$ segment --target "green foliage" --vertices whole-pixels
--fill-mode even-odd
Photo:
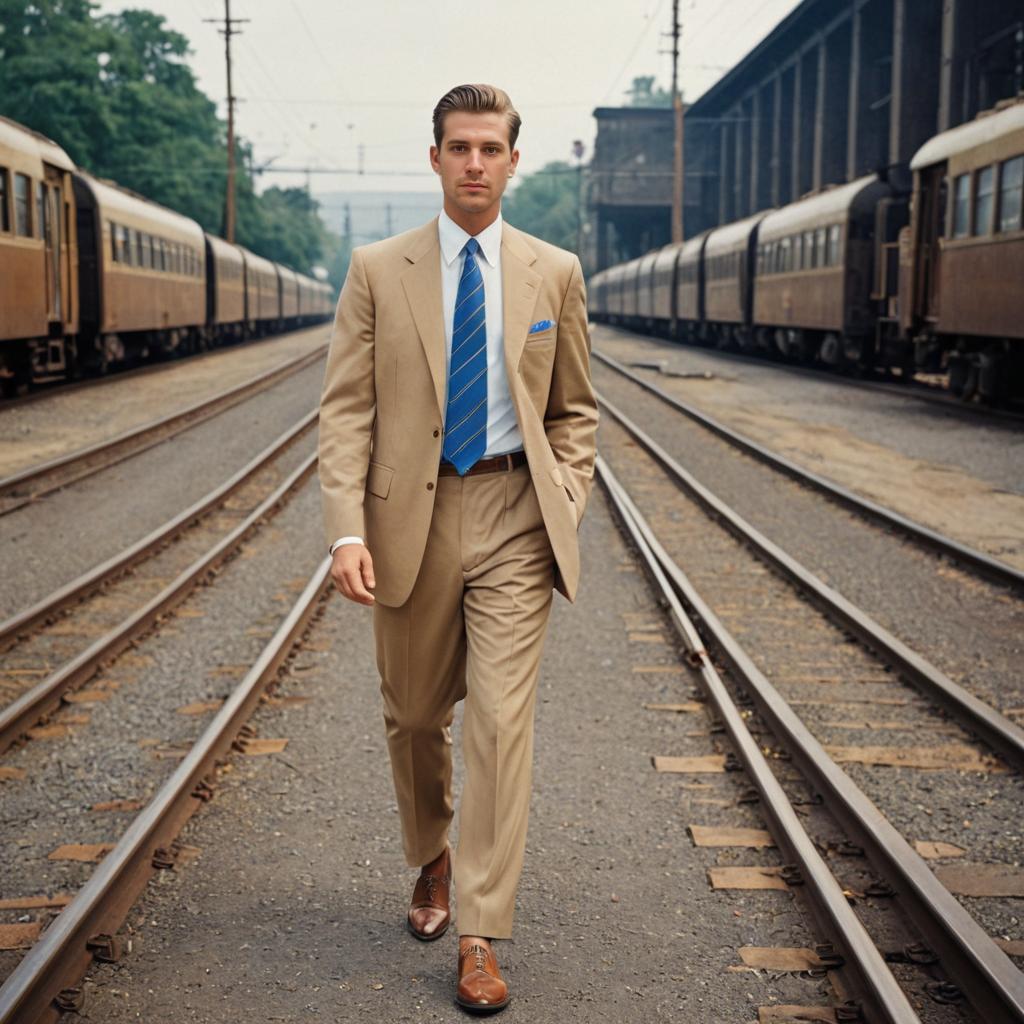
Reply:
[[[671,92],[655,85],[655,76],[639,76],[633,78],[631,87],[627,92],[627,101],[626,106],[635,107],[652,107],[665,108],[674,106]]]
[[[215,104],[198,89],[188,62],[188,39],[166,26],[162,17],[144,9],[97,17],[92,0],[0,0],[0,112],[56,140],[79,166],[98,177],[107,178],[197,220],[208,232],[222,234],[226,171],[226,127],[217,117]],[[307,273],[339,244],[320,221],[315,204],[302,189],[269,189],[257,197],[247,168],[252,154],[246,143],[236,140],[237,241],[265,256]]]
[[[578,223],[577,219],[580,209],[581,170],[562,160],[546,164],[535,174],[523,176],[514,192],[504,198],[502,213],[504,218],[516,227],[562,248],[577,252]]]

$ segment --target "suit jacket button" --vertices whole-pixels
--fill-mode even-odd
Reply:
[[[433,432],[433,437],[438,437],[440,433],[436,428]]]
[[[433,482],[428,482],[426,486],[427,490],[431,490],[435,487],[434,486]]]

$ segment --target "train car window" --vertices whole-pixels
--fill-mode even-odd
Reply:
[[[827,266],[827,250],[826,246],[827,236],[826,228],[822,227],[815,230],[815,244],[816,266],[821,267]]]
[[[836,224],[829,227],[828,240],[828,264],[831,266],[839,266],[841,262],[841,251],[840,247],[841,229],[840,225]]]
[[[781,258],[782,265],[781,270],[788,273],[792,268],[791,262],[792,246],[792,239],[788,237],[782,240],[780,244],[782,253]]]
[[[961,174],[955,180],[954,187],[951,237],[958,238],[967,236],[969,231],[970,183],[970,174]]]
[[[14,181],[14,197],[15,229],[17,235],[27,237],[31,235],[30,216],[30,180],[27,175],[15,172]]]
[[[803,233],[803,269],[811,269],[814,267],[814,234],[811,230]]]
[[[9,173],[8,169],[4,167],[0,167],[0,231],[6,232],[10,232],[10,220],[9,201],[8,197],[9,191]]]
[[[978,171],[977,176],[974,210],[974,234],[981,235],[991,234],[994,206],[995,168],[991,165]]]
[[[117,228],[114,222],[108,220],[107,225],[108,231],[110,238],[110,253],[112,261],[117,262],[119,258],[117,242]]]
[[[799,270],[803,269],[802,242],[803,236],[799,233],[793,236],[793,253],[792,257],[794,270]]]
[[[48,219],[46,215],[46,189],[42,180],[36,183],[36,208],[34,230],[34,236],[42,239],[46,238],[48,226]]]
[[[1024,155],[1003,162],[1000,171],[1000,188],[998,222],[998,231],[1009,232],[1020,229],[1024,191]]]

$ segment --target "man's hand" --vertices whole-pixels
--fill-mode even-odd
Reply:
[[[375,582],[371,555],[365,546],[354,542],[341,545],[336,549],[332,559],[331,576],[338,588],[345,597],[355,602],[365,605],[373,605],[375,598],[367,588],[375,588]]]

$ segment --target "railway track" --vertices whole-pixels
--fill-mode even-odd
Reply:
[[[328,347],[326,343],[312,351],[288,360],[253,378],[173,413],[153,420],[108,439],[0,478],[0,517],[29,504],[46,494],[88,477],[175,436],[248,399],[324,358]]]
[[[225,482],[121,552],[0,623],[0,648],[6,651],[0,665],[0,698],[6,705],[0,711],[0,754],[53,711],[75,701],[75,694],[96,672],[154,625],[222,564],[315,471],[315,454],[289,460],[296,465],[281,466],[297,442],[313,428],[319,416],[314,410],[285,432]]]
[[[330,584],[330,558],[325,558],[317,567],[299,597],[247,673],[227,697],[210,723],[184,756],[176,770],[128,826],[85,883],[0,986],[0,1023],[19,1024],[56,1021],[67,1011],[78,1011],[84,1006],[81,979],[93,959],[116,960],[123,954],[123,944],[115,935],[127,913],[154,873],[174,866],[180,851],[174,841],[186,821],[214,794],[217,768],[229,758],[232,748],[244,751],[255,737],[246,722],[321,609]]]
[[[329,584],[329,558],[320,563],[294,607],[243,680],[223,702],[199,700],[179,708],[178,722],[168,723],[166,701],[190,689],[204,693],[210,682],[149,680],[147,691],[123,697],[114,717],[116,733],[89,736],[89,709],[97,701],[116,703],[120,686],[135,684],[131,666],[119,673],[122,661],[153,662],[152,651],[175,647],[176,622],[204,613],[185,601],[197,586],[209,581],[217,594],[239,570],[224,566],[236,556],[253,557],[269,519],[299,501],[304,511],[290,512],[293,530],[311,514],[316,454],[304,443],[318,418],[314,409],[218,487],[141,540],[0,626],[6,650],[0,676],[10,692],[24,679],[43,677],[0,711],[0,778],[25,778],[12,755],[21,752],[19,739],[27,734],[32,741],[74,743],[80,726],[87,727],[75,747],[48,756],[38,785],[49,809],[75,808],[58,816],[62,828],[78,838],[96,828],[96,817],[116,820],[134,801],[114,800],[84,806],[86,791],[117,786],[90,769],[88,786],[83,786],[79,757],[95,763],[94,743],[118,764],[133,764],[127,785],[142,790],[165,774],[167,760],[185,760],[115,842],[71,854],[71,859],[100,860],[99,865],[69,901],[28,898],[28,907],[63,909],[0,989],[0,1021],[56,1020],[63,1011],[81,1008],[81,990],[75,987],[92,958],[119,957],[122,943],[111,937],[153,871],[173,866],[178,850],[173,841],[187,817],[211,795],[214,771],[229,747],[247,748],[254,734],[243,725],[308,622]],[[8,872],[4,887],[40,894],[52,889],[52,869],[37,855]],[[5,830],[27,830],[39,811],[28,793],[6,805]],[[172,741],[157,743],[145,733],[192,733],[191,720],[215,711],[215,718],[187,752]],[[280,592],[261,601],[244,601],[241,612],[256,619],[246,633],[263,637],[266,619],[250,609],[284,598],[292,583],[284,581]],[[166,671],[173,677],[182,661],[179,652]],[[18,905],[17,897],[2,904],[7,914]],[[80,688],[102,672],[92,691]],[[258,585],[273,588],[269,572]]]
[[[796,765],[811,795],[804,803],[824,802],[804,817],[817,848],[829,851],[829,866],[884,957],[926,964],[932,976],[924,982],[912,968],[901,980],[916,1006],[967,998],[982,1022],[1024,1019],[1024,977],[989,934],[1010,926],[1003,902],[971,883],[971,878],[1016,877],[1017,809],[1024,794],[1019,768],[1024,734],[1016,725],[969,694],[929,688],[913,670],[923,659],[904,660],[889,638],[867,633],[870,616],[856,616],[859,637],[850,633],[852,604],[837,604],[799,567],[696,481],[601,396],[613,422],[604,421],[599,476],[632,541],[643,557],[695,666],[700,666],[706,695],[755,783],[777,844],[801,868],[792,877],[807,882],[798,847],[757,768],[750,768],[736,718],[770,731],[771,767]],[[910,1020],[880,1001],[879,989],[889,983],[862,955],[816,881],[809,886],[822,933],[852,965],[853,986],[869,1020]],[[893,950],[880,904],[893,903],[923,940],[923,946]],[[708,649],[729,668],[730,701],[707,679]],[[815,823],[826,810],[849,841],[838,848]],[[953,814],[934,819],[922,799],[956,809]],[[979,710],[1002,734],[1002,746],[979,723]],[[869,735],[873,746],[850,745],[858,733]],[[658,508],[648,524],[638,506]],[[937,858],[934,872],[923,858],[922,850]],[[962,857],[981,857],[981,864],[963,864]],[[988,743],[999,748],[1008,760],[994,756]],[[970,913],[954,894],[971,903]]]
[[[669,394],[608,354],[595,349],[594,356],[613,371],[736,448],[761,462],[862,515],[898,531],[907,537],[994,581],[1024,592],[1024,572],[986,553],[955,540],[842,486],[745,436],[690,404]]]

